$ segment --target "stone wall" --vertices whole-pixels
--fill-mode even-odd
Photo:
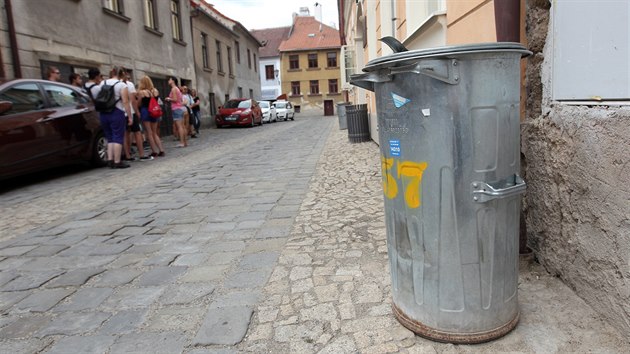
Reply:
[[[551,101],[551,50],[548,45],[550,5],[549,1],[527,0],[527,36],[529,49],[535,53],[528,61],[527,78],[527,114],[522,129],[523,170],[528,186],[524,207],[529,247],[533,249],[539,262],[551,273],[557,275],[581,297],[623,334],[630,337],[630,108],[615,106],[570,106]]]

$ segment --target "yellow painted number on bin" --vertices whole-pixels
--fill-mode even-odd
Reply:
[[[421,187],[423,173],[428,166],[427,162],[398,161],[393,158],[386,158],[381,155],[382,173],[383,174],[382,181],[383,189],[385,197],[389,199],[394,199],[398,194],[398,187],[397,180],[409,181],[405,190],[404,197],[407,207],[412,208],[418,208],[421,204],[420,185]],[[397,163],[397,173],[396,178],[393,176],[394,164]]]
[[[408,177],[410,181],[405,191],[404,195],[406,203],[409,208],[416,208],[421,205],[420,187],[424,170],[427,168],[428,164],[425,162],[416,163],[416,162],[405,161],[398,163],[398,178],[404,177]]]
[[[396,197],[398,190],[396,181],[390,171],[393,169],[394,158],[389,158],[381,157],[383,178],[382,182],[384,194],[387,198],[392,199]]]

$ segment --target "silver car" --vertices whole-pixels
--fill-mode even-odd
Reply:
[[[263,123],[265,123],[276,122],[277,120],[275,107],[268,101],[260,101],[258,102],[262,112],[262,119]]]
[[[293,106],[291,102],[278,100],[280,101],[274,101],[273,106],[275,107],[277,120],[278,119],[284,119],[285,122],[289,119],[294,120],[294,110]]]

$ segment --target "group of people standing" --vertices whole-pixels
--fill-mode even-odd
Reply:
[[[99,112],[102,129],[108,142],[107,149],[108,167],[113,168],[127,168],[131,166],[126,162],[136,160],[131,153],[131,144],[135,141],[140,161],[152,160],[157,157],[165,156],[163,144],[159,134],[159,125],[161,117],[152,117],[148,110],[152,98],[159,98],[160,93],[155,87],[150,77],[144,75],[139,81],[137,90],[127,71],[121,67],[112,67],[108,79],[104,79],[100,71],[95,68],[88,70],[88,80],[84,85],[79,74],[71,74],[69,78],[70,84],[82,88],[93,100],[105,85],[112,87],[116,100],[115,108],[110,112]],[[188,147],[188,137],[196,138],[200,128],[200,100],[193,88],[189,94],[187,86],[179,87],[177,77],[169,77],[168,82],[171,89],[165,100],[170,102],[173,119],[173,129],[175,136],[179,141],[178,147]],[[59,69],[55,67],[48,67],[48,79],[52,81],[61,81]],[[143,132],[151,150],[151,154],[145,155]]]

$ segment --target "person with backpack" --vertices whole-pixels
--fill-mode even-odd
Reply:
[[[140,80],[137,93],[140,100],[140,113],[141,119],[146,136],[152,150],[151,156],[155,157],[159,156],[161,157],[166,155],[160,138],[158,134],[158,121],[161,117],[163,113],[160,105],[158,104],[159,92],[154,86],[152,80],[147,76],[143,76]]]
[[[92,90],[95,86],[99,86],[103,80],[102,76],[99,69],[95,68],[92,68],[88,70],[88,81],[84,83],[83,87],[86,92],[91,99],[94,100],[94,93]]]
[[[132,121],[132,114],[127,85],[119,79],[118,75],[120,71],[116,66],[112,70],[112,77],[104,81],[99,85],[94,85],[90,87],[88,92],[92,95],[95,105],[95,109],[99,112],[101,125],[105,136],[108,142],[107,149],[107,153],[108,165],[112,168],[127,168],[131,165],[121,161],[125,133],[127,125],[131,125]]]

